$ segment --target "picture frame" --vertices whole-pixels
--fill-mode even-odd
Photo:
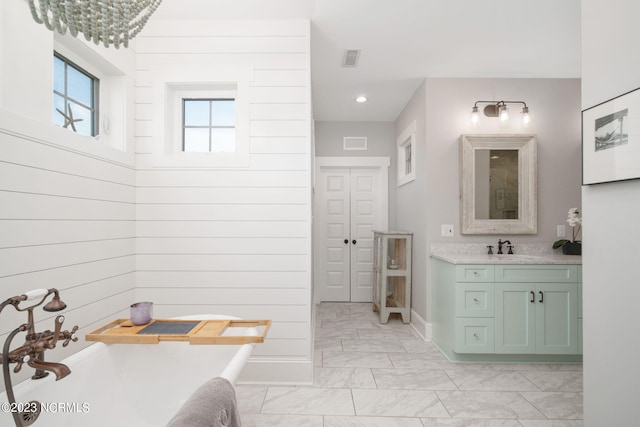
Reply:
[[[636,179],[640,178],[640,87],[582,111],[582,185],[589,185]]]

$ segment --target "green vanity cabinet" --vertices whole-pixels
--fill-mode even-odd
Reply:
[[[526,361],[578,361],[581,353],[580,265],[542,264],[533,265],[525,264],[453,264],[433,258],[433,342],[453,361]]]

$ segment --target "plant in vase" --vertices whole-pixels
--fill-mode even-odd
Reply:
[[[568,213],[568,217],[567,221],[572,228],[572,240],[560,239],[553,243],[553,249],[562,248],[564,255],[581,255],[581,241],[577,239],[581,229],[582,220],[579,213],[578,208],[571,208]]]

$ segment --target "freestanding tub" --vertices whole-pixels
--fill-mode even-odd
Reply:
[[[113,344],[95,343],[62,361],[71,369],[71,374],[56,382],[53,373],[41,380],[27,380],[14,386],[16,402],[22,405],[34,400],[43,404],[43,409],[34,426],[53,427],[91,426],[98,427],[128,426],[133,427],[164,427],[186,400],[198,387],[209,379],[220,375],[234,384],[252,351],[254,344],[234,345],[190,345],[185,342],[162,342],[158,344]],[[5,404],[0,412],[0,426],[14,426],[13,417],[6,407],[7,397],[4,391],[0,396],[0,404]],[[258,335],[255,328],[235,328],[228,335]],[[178,319],[236,319],[228,316],[209,315],[193,315]],[[32,369],[25,364],[22,369]]]

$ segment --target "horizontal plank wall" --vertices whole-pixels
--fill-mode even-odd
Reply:
[[[154,301],[154,315],[164,317],[203,313],[216,313],[246,318],[271,319],[273,323],[265,343],[258,345],[240,379],[249,382],[309,383],[312,377],[311,348],[311,282],[311,220],[309,23],[305,21],[173,21],[169,23],[151,21],[137,40],[136,133],[137,202],[136,225],[136,299]],[[249,161],[247,166],[231,168],[201,167],[166,167],[166,162],[157,164],[158,140],[154,137],[163,123],[154,122],[154,68],[174,64],[228,67],[252,67],[252,79],[249,84]]]
[[[68,308],[58,313],[45,312],[40,307],[35,310],[36,331],[53,330],[55,316],[65,315],[63,330],[79,325],[78,341],[63,348],[61,342],[44,356],[49,361],[58,361],[88,345],[84,338],[85,333],[114,318],[126,315],[135,295],[135,175],[132,131],[117,133],[116,129],[133,129],[133,120],[126,121],[126,112],[132,117],[134,87],[135,59],[132,51],[107,49],[67,37],[56,35],[34,21],[25,2],[1,2],[0,7],[0,138],[0,301],[37,288],[57,288]],[[122,104],[116,109],[122,113],[110,117],[110,135],[117,149],[101,140],[82,136],[52,124],[53,82],[53,52],[62,40],[76,45],[75,54],[109,65],[105,79],[118,79]],[[4,342],[8,333],[27,322],[27,313],[18,313],[13,307],[6,307],[0,315],[0,342]],[[33,375],[33,369],[25,365],[13,379],[14,384]],[[24,343],[25,334],[19,333],[10,348],[16,348]]]
[[[89,344],[84,341],[84,334],[115,317],[124,315],[134,296],[135,260],[135,173],[133,165],[121,164],[70,148],[68,141],[80,138],[67,130],[36,122],[1,109],[0,122],[0,288],[3,300],[36,288],[57,288],[68,308],[58,313],[48,313],[37,307],[34,313],[37,331],[54,329],[54,319],[59,313],[66,317],[63,330],[79,325],[79,341],[64,348],[60,345],[46,353],[47,360],[59,360]],[[19,313],[12,307],[6,307],[0,316],[0,341],[4,342],[6,334],[27,321],[27,313]],[[33,369],[26,367],[21,372],[23,378],[33,375]],[[19,334],[12,348],[21,344],[25,335]]]

